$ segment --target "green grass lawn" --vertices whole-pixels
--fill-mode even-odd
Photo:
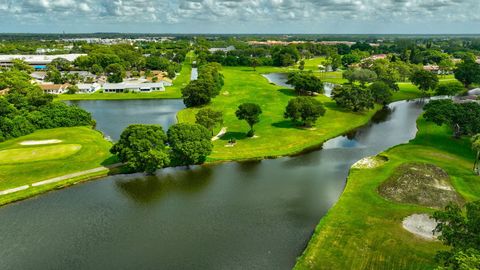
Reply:
[[[368,122],[377,109],[361,113],[351,113],[340,108],[330,99],[322,95],[317,97],[328,108],[325,116],[320,118],[313,129],[305,129],[294,126],[290,121],[283,118],[283,114],[288,101],[296,96],[294,91],[270,84],[261,74],[265,71],[260,67],[256,72],[250,67],[224,67],[222,71],[225,77],[225,84],[219,96],[213,99],[209,107],[223,111],[224,115],[224,126],[228,128],[227,134],[214,143],[213,153],[209,157],[209,161],[223,161],[274,157],[298,153],[309,148],[317,147],[330,138],[340,135],[350,130],[363,125]],[[246,138],[245,134],[249,129],[247,123],[236,118],[235,113],[238,106],[245,102],[254,102],[261,106],[263,113],[260,118],[260,123],[255,126],[257,138]],[[197,109],[185,109],[178,113],[179,122],[194,122]],[[233,147],[225,147],[229,138],[237,138],[237,144]],[[405,92],[404,97],[410,94]]]
[[[104,100],[135,99],[176,99],[181,98],[181,89],[185,87],[190,81],[192,66],[192,62],[195,57],[193,50],[187,54],[186,60],[182,63],[182,70],[180,74],[175,79],[172,86],[166,87],[166,90],[161,92],[139,93],[102,93],[98,92],[90,94],[77,94],[73,95],[63,94],[58,96],[58,100]]]
[[[115,163],[116,159],[109,152],[111,143],[103,139],[103,135],[99,132],[87,127],[75,127],[71,128],[62,128],[43,130],[37,131],[29,135],[7,141],[0,144],[0,190],[5,190],[56,177]],[[54,187],[45,187],[27,190],[23,192],[18,192],[11,195],[0,196],[0,204],[16,199],[25,197]],[[49,145],[26,146],[19,144],[24,141],[32,141],[51,140],[54,139],[61,140],[61,143]],[[53,186],[63,185],[66,183],[63,182]],[[106,170],[103,175],[107,174],[109,170]]]
[[[349,176],[345,190],[337,203],[320,222],[305,252],[298,260],[295,269],[433,269],[435,265],[433,258],[436,252],[445,247],[439,242],[432,242],[423,240],[404,230],[401,223],[404,218],[414,213],[432,213],[432,209],[415,205],[401,204],[388,201],[377,193],[377,189],[381,183],[388,179],[399,165],[412,162],[431,163],[444,169],[450,176],[452,184],[459,193],[467,200],[475,200],[480,198],[480,178],[472,172],[473,153],[470,148],[468,139],[455,140],[451,136],[451,131],[445,127],[439,127],[422,119],[418,120],[419,132],[416,138],[409,143],[395,147],[382,154],[388,157],[389,161],[382,166],[374,169],[352,169]]]
[[[25,163],[38,161],[42,161],[66,158],[74,154],[80,150],[82,146],[78,144],[58,144],[60,145],[39,146],[35,146],[16,148],[4,150],[0,150],[0,165],[11,164]]]

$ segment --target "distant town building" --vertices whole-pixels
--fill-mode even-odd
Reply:
[[[77,59],[79,57],[87,54],[62,54],[60,55],[0,55],[0,66],[11,66],[14,59],[18,59],[24,61],[35,68],[35,70],[42,70],[46,69],[46,65],[50,64],[54,59],[59,58],[63,58],[71,62]]]
[[[225,48],[211,48],[208,50],[212,53],[214,53],[220,51],[226,53],[227,53],[236,49],[234,46],[229,46]]]

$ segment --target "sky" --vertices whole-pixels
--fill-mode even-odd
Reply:
[[[96,32],[151,33],[297,33],[322,34],[480,34],[480,0],[0,0],[0,32],[9,33],[89,33]]]

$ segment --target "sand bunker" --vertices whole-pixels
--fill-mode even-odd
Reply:
[[[353,163],[352,168],[361,169],[369,169],[376,168],[381,166],[389,159],[383,156],[372,156],[370,157],[366,157],[358,161],[354,164]]]
[[[48,140],[28,141],[24,141],[19,144],[25,146],[40,145],[57,144],[62,142],[61,140],[55,139],[50,139],[52,140]]]
[[[416,204],[436,208],[444,208],[450,201],[461,205],[465,200],[458,194],[451,185],[449,176],[444,170],[431,164],[417,163],[407,163],[399,166],[388,180],[381,185],[378,190],[380,194],[386,198],[396,202]]]
[[[438,236],[438,233],[434,234],[433,231],[437,226],[437,222],[426,214],[414,214],[407,217],[403,220],[402,224],[404,229],[424,239],[429,240],[436,240]]]

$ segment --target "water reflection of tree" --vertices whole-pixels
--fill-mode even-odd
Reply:
[[[191,169],[168,169],[153,176],[147,176],[137,177],[126,180],[120,180],[116,181],[116,185],[119,190],[129,198],[135,202],[145,204],[152,203],[159,200],[168,193],[179,192],[186,194],[192,194],[198,192],[207,186],[212,179],[212,168],[202,166]]]
[[[376,124],[388,121],[395,110],[395,108],[385,107],[381,109],[381,110],[374,114],[371,121]]]

